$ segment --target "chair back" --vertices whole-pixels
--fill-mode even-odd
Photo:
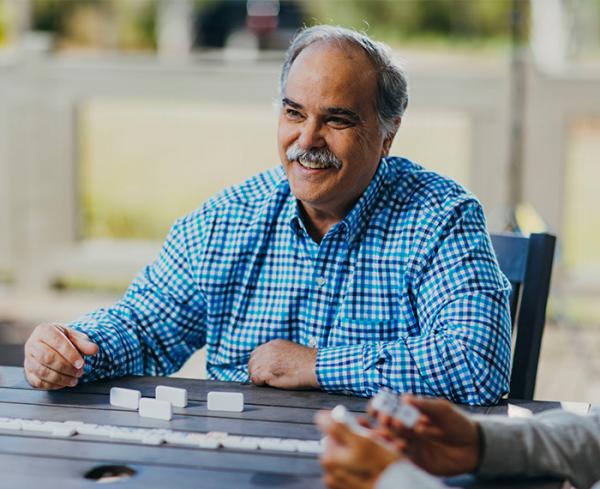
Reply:
[[[491,240],[502,272],[507,276],[513,287],[510,299],[510,307],[514,341],[513,361],[510,382],[510,398],[533,400],[540,349],[545,323],[546,309],[550,287],[556,237],[546,233],[536,233],[526,237],[515,234],[491,234]]]

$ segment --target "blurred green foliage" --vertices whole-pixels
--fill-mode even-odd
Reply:
[[[147,50],[156,48],[156,13],[158,0],[32,0],[32,26],[35,30],[53,32],[59,42],[64,40],[73,41],[77,44],[93,44],[98,41],[111,47],[123,50]],[[76,24],[82,20],[80,14],[84,11],[96,18],[99,23],[111,24],[114,26],[112,39],[103,39],[99,40],[92,37],[77,35],[76,31]]]
[[[0,0],[0,47],[7,42],[7,22],[6,3],[4,0]]]
[[[365,30],[376,37],[389,42],[411,39],[432,40],[444,39],[449,42],[472,41],[507,40],[510,30],[511,0],[297,0],[305,12],[307,24],[322,23],[332,23]],[[32,0],[34,29],[56,32],[58,36],[69,36],[69,26],[79,10],[94,9],[98,16],[108,16],[116,20],[118,34],[117,47],[125,49],[134,48],[153,48],[156,44],[156,15],[158,0]],[[224,0],[193,0],[194,11],[198,12]]]
[[[444,40],[448,42],[469,41],[473,43],[495,41],[507,41],[510,35],[510,17],[512,5],[512,0],[331,0],[309,0],[310,11],[314,14],[313,23],[319,22],[339,24],[366,31],[375,37],[390,42],[414,39],[421,40]]]

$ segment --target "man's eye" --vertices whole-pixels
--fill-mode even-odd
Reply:
[[[329,124],[335,127],[349,127],[354,124],[350,120],[343,118],[335,117],[331,117],[327,120]]]
[[[288,118],[293,120],[301,118],[301,113],[293,109],[286,109],[286,115]]]

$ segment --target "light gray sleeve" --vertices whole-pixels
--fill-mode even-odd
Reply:
[[[474,418],[480,423],[483,440],[483,456],[477,474],[482,477],[515,476],[524,476],[528,477],[551,475],[567,479],[578,489],[587,489],[600,479],[600,411],[593,411],[589,416],[581,416],[561,410],[553,410],[525,419],[511,419],[499,416],[479,416]]]
[[[397,489],[408,488],[431,489],[447,489],[447,487],[437,478],[428,474],[408,461],[404,460],[393,464],[387,468],[377,481],[376,489]]]

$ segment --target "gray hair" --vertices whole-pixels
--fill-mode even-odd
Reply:
[[[404,113],[408,103],[408,86],[406,76],[402,68],[393,62],[389,47],[385,44],[371,39],[366,35],[354,30],[328,25],[319,25],[308,28],[304,28],[296,35],[287,51],[281,73],[279,86],[280,94],[280,99],[283,99],[285,87],[292,64],[302,51],[307,47],[317,42],[333,42],[349,44],[362,48],[373,64],[377,72],[377,82],[376,108],[380,125],[385,135],[390,135],[396,127],[397,121]]]

